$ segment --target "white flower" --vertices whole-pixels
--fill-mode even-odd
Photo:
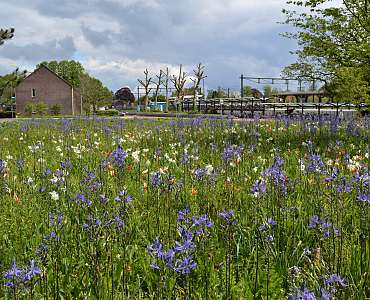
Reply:
[[[27,182],[29,183],[33,183],[33,179],[31,177],[27,177]]]
[[[56,177],[54,177],[51,179],[49,180],[54,184],[56,184],[58,180]]]
[[[10,155],[7,155],[6,158],[9,160],[14,158]]]
[[[147,169],[143,171],[142,170],[142,174],[144,174],[148,173],[148,169]]]
[[[143,152],[148,152],[150,150],[148,149],[143,149]]]
[[[139,158],[140,150],[138,150],[132,153],[132,157],[134,161],[134,162],[138,163],[139,162]]]
[[[45,162],[45,159],[41,158],[40,159],[39,157],[38,162],[43,163]]]
[[[3,140],[8,141],[8,138],[6,137],[3,138],[5,139]]]
[[[58,147],[57,145],[56,150],[59,152],[63,151],[62,150],[59,145]]]
[[[54,200],[59,200],[59,197],[58,192],[57,194],[54,190],[53,192],[49,192],[50,196],[51,194],[51,199]]]
[[[257,172],[258,168],[259,167],[254,167],[252,170],[255,172]]]
[[[207,174],[210,175],[213,170],[213,166],[209,164],[210,165],[206,165],[205,168]]]

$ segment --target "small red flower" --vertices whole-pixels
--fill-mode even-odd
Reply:
[[[131,166],[128,166],[127,169],[129,171],[131,171]]]
[[[106,154],[104,155],[109,156],[110,155],[109,151],[104,153]]]

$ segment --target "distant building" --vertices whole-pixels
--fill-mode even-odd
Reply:
[[[16,104],[17,114],[25,115],[25,108],[28,103],[37,103],[41,102],[46,103],[49,109],[46,112],[46,114],[51,114],[50,108],[55,104],[60,103],[62,107],[61,115],[74,115],[82,113],[82,100],[81,95],[73,86],[47,67],[42,65],[22,81],[16,88]]]

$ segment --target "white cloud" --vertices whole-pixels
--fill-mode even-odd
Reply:
[[[137,79],[143,77],[143,71],[147,68],[152,76],[159,74],[159,70],[169,67],[174,73],[182,62],[184,70],[190,73],[200,61],[205,67],[206,83],[209,88],[238,85],[240,74],[258,76],[278,76],[284,67],[294,61],[294,57],[288,56],[288,51],[296,48],[296,42],[281,38],[278,34],[290,29],[286,26],[275,24],[285,19],[280,9],[286,7],[285,0],[262,0],[256,1],[234,0],[190,0],[186,1],[160,0],[51,0],[16,0],[12,2],[0,0],[2,7],[0,14],[4,28],[15,27],[15,37],[0,47],[0,72],[10,72],[16,67],[31,69],[38,63],[44,60],[57,60],[83,57],[82,64],[93,76],[99,79],[109,88],[115,91],[122,86],[128,85],[132,88],[138,84]]]

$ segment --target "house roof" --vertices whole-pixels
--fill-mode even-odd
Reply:
[[[78,92],[79,92],[74,86],[67,81],[57,74],[52,70],[46,66],[42,64],[41,65],[41,66],[35,70],[20,83],[21,85],[23,81],[26,80],[39,70],[42,68],[44,68],[50,72],[55,76],[59,78],[59,79],[63,81],[67,84],[73,89]]]

